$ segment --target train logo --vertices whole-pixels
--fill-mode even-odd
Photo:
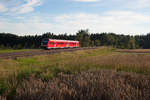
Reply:
[[[41,43],[41,47],[46,49],[57,48],[72,48],[79,47],[80,43],[79,45],[79,41],[65,40],[49,39],[43,39]]]

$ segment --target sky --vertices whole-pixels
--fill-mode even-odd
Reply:
[[[92,33],[111,32],[119,34],[132,35],[141,35],[146,34],[150,32],[150,0],[0,0],[0,32],[6,32],[15,34],[20,35],[40,35],[46,32],[51,32],[57,34],[65,34],[63,33],[72,34],[76,34],[77,31],[81,29],[89,29],[89,32]]]

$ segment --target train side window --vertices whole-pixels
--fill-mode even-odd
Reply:
[[[71,43],[71,45],[74,45],[76,43]]]
[[[53,42],[48,43],[53,45],[55,43]]]
[[[58,44],[65,44],[63,42],[59,42]]]

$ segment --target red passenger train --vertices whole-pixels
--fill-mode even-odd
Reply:
[[[49,39],[43,39],[41,45],[41,47],[46,49],[55,48],[68,48],[79,47],[79,41],[65,40]]]

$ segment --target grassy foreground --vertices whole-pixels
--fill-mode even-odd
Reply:
[[[36,50],[34,49],[0,49],[0,53],[7,53],[18,52],[31,51]]]
[[[111,76],[115,76],[114,78],[120,73],[122,73],[122,71],[129,72],[138,73],[146,75],[148,77],[150,73],[150,61],[149,63],[150,55],[148,54],[136,54],[120,53],[116,52],[115,53],[116,49],[106,47],[102,47],[102,48],[90,50],[83,50],[71,52],[60,53],[52,55],[48,55],[36,56],[24,58],[18,58],[15,60],[10,59],[6,59],[0,60],[0,95],[4,97],[5,95],[9,99],[13,97],[14,96],[16,96],[16,99],[21,100],[25,100],[30,98],[25,98],[25,96],[29,97],[33,96],[37,97],[35,92],[41,93],[45,91],[46,90],[42,90],[42,88],[38,88],[44,86],[46,88],[48,84],[53,84],[53,88],[49,88],[46,93],[49,93],[51,90],[52,95],[54,93],[57,98],[58,96],[56,95],[62,95],[64,94],[56,94],[60,92],[62,92],[60,91],[54,89],[55,85],[54,84],[62,84],[63,90],[64,92],[66,88],[67,93],[63,95],[66,95],[69,93],[79,92],[84,93],[84,86],[88,85],[90,88],[85,89],[88,96],[88,89],[95,91],[97,91],[94,89],[98,88],[99,92],[96,93],[99,93],[105,91],[105,89],[99,89],[102,88],[98,86],[91,88],[90,85],[99,84],[103,85],[107,83],[107,88],[111,88],[112,93],[115,85],[116,84],[118,84],[117,90],[121,86],[120,83],[114,83],[117,82],[121,82],[118,80],[122,80],[124,84],[123,89],[125,89],[126,85],[130,87],[129,90],[123,90],[127,92],[131,89],[136,92],[138,92],[138,89],[139,89],[140,93],[135,94],[138,98],[138,94],[143,93],[138,87],[140,83],[141,82],[143,81],[148,83],[150,78],[145,78],[145,76],[141,77],[142,81],[141,81],[138,78],[136,74],[135,78],[137,79],[135,84],[139,84],[134,86],[135,79],[131,78],[133,80],[128,79],[128,76],[122,79],[120,78],[122,77],[117,78],[116,81],[110,81],[114,79],[111,77]],[[103,79],[103,83],[98,83],[102,81],[94,81],[93,79],[99,79],[99,74],[95,76],[93,72],[86,76],[79,77],[81,76],[77,74],[80,73],[82,74],[84,71],[88,71],[85,74],[92,70],[96,71],[100,70],[104,70],[102,69],[113,70],[117,73],[114,74],[110,73],[110,75],[106,72],[107,73],[106,77],[101,78]],[[66,81],[64,76],[60,78],[64,78],[62,79],[56,79],[58,83],[53,82],[50,82],[61,75],[72,75],[69,77],[73,77],[72,74],[81,78],[81,80],[87,79],[84,84],[84,81],[77,84],[74,84],[76,83],[78,78],[69,78],[69,80],[65,83],[64,82]],[[77,90],[67,91],[67,89],[73,89],[68,87],[81,88],[80,86],[75,87],[77,86],[75,85],[83,85],[82,89],[78,91],[78,88]],[[68,81],[72,82],[76,82],[74,83],[68,83],[68,84],[72,84],[71,86],[65,85]],[[124,79],[129,81],[130,85],[124,83]],[[101,74],[100,75],[104,74],[103,77],[106,74],[102,72],[97,72]],[[105,94],[101,96],[107,97],[109,94]],[[122,95],[126,95],[121,93],[118,97],[118,99]],[[144,94],[146,95],[150,93],[150,88],[148,92],[148,93]],[[142,86],[145,87],[149,84],[145,83],[145,84],[147,84]],[[88,76],[92,76],[90,78],[88,80]],[[107,98],[105,99],[102,100],[110,100]],[[71,98],[73,94],[71,95],[70,93],[70,98]],[[92,77],[97,77],[92,79]],[[133,95],[130,97],[134,97],[134,95]],[[107,79],[107,78],[111,80],[107,80]],[[91,81],[92,83],[90,83],[90,79]],[[35,88],[31,88],[35,86]],[[62,99],[60,100],[64,100],[66,99]],[[110,84],[112,83],[113,85]],[[133,87],[135,86],[136,88]],[[36,88],[37,85],[37,89]]]

